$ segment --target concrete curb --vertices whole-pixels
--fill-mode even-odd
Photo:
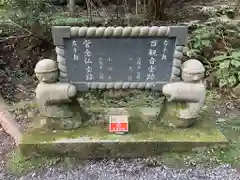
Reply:
[[[8,106],[5,102],[4,99],[0,93],[0,123],[7,134],[14,138],[16,145],[18,145],[19,144],[22,133],[22,131],[20,127],[9,112],[8,111]]]

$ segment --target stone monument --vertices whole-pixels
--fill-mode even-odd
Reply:
[[[89,27],[53,27],[53,33],[54,41],[57,46],[56,48],[59,73],[59,82],[56,82],[57,75],[56,66],[51,60],[43,60],[38,63],[35,71],[38,77],[42,74],[41,76],[51,68],[56,78],[50,82],[39,79],[41,83],[38,86],[36,91],[38,104],[43,115],[47,117],[55,118],[55,117],[64,119],[73,117],[73,112],[67,109],[64,104],[71,104],[78,91],[87,91],[91,89],[146,89],[150,90],[161,91],[163,85],[171,81],[180,81],[180,69],[183,56],[183,50],[186,43],[187,35],[187,31],[186,27],[176,26],[171,27],[106,27]],[[49,99],[55,99],[54,105],[46,103],[42,97],[42,94],[49,94],[44,98]],[[67,91],[71,91],[73,97],[69,96]],[[115,51],[114,48],[117,43],[119,45]],[[52,92],[51,87],[55,96],[51,97]],[[133,46],[138,46],[134,49],[132,49]],[[58,92],[54,90],[59,88]]]
[[[58,105],[48,107],[46,102],[44,108],[40,105],[41,112],[49,117],[60,116],[67,119],[69,112],[72,117],[72,111],[65,110],[64,115],[53,115],[58,111],[52,109],[60,106],[65,101],[69,102],[70,96],[67,95],[67,88],[75,96],[78,91],[87,91],[91,89],[146,89],[158,91],[162,91],[169,102],[163,104],[160,119],[166,125],[173,127],[186,127],[192,125],[196,118],[204,103],[205,93],[205,87],[201,81],[204,77],[204,66],[197,60],[189,60],[183,63],[183,51],[187,38],[187,31],[186,27],[176,26],[171,27],[106,27],[88,27],[53,27],[53,33],[54,41],[56,45],[56,49],[58,66],[53,61],[47,60],[42,60],[36,65],[36,74],[48,72],[48,68],[52,68],[54,76],[53,80],[40,83],[37,89],[37,101],[43,101],[41,95],[44,88],[50,94],[51,86],[62,88],[59,98],[63,98],[57,101]],[[55,68],[59,69],[59,82],[56,83],[57,73]],[[118,51],[110,50],[118,43]],[[131,49],[132,46],[139,46],[135,50]],[[55,92],[55,97],[52,98],[57,98],[59,93]],[[42,66],[46,65],[46,71]],[[98,60],[97,64],[92,62]],[[40,76],[39,80],[44,82]],[[129,40],[128,37],[135,38]],[[98,37],[104,37],[104,40]],[[127,64],[126,68],[123,64]]]
[[[56,26],[52,29],[54,43],[56,47],[57,60],[44,59],[37,63],[35,70],[39,83],[36,89],[36,98],[41,118],[46,126],[40,131],[35,130],[25,133],[20,144],[22,152],[27,154],[38,149],[41,153],[47,149],[62,155],[76,155],[83,158],[92,157],[143,157],[155,155],[172,149],[181,151],[199,146],[209,145],[211,141],[215,143],[226,143],[226,139],[219,130],[213,127],[207,120],[193,127],[185,128],[195,123],[205,99],[205,87],[201,81],[204,76],[204,67],[198,60],[183,61],[183,52],[187,42],[188,30],[185,26],[137,27],[82,27]],[[98,112],[105,122],[101,124],[91,122],[96,116],[92,115],[97,111],[90,105],[87,109],[83,93],[88,93],[92,90],[105,90],[105,92],[115,90],[140,90],[156,92],[159,97],[165,95],[164,103],[158,107],[126,107],[116,108],[111,106],[105,107]],[[185,127],[184,131],[177,127]]]

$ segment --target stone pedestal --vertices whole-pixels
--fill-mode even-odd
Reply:
[[[108,132],[108,110],[99,108],[98,112],[107,112],[101,118],[106,120],[101,124],[89,124],[74,130],[67,130],[47,131],[43,129],[38,131],[29,129],[29,131],[23,135],[20,144],[20,149],[22,153],[26,155],[39,154],[45,156],[73,156],[85,159],[88,158],[132,157],[146,157],[159,155],[160,153],[168,151],[174,151],[178,152],[183,151],[188,151],[198,147],[213,147],[226,146],[228,142],[226,138],[222,134],[215,126],[215,121],[208,116],[204,116],[204,122],[201,118],[194,127],[190,128],[181,129],[166,127],[161,124],[151,120],[156,119],[159,112],[156,108],[139,108],[125,109],[129,115],[129,133],[124,135],[120,135]]]

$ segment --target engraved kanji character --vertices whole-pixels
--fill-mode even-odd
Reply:
[[[131,73],[132,71],[132,67],[130,65],[129,68],[128,68]]]
[[[94,78],[92,74],[86,74],[86,80],[88,80],[92,81]]]
[[[132,81],[132,76],[128,76],[128,81]]]
[[[88,58],[84,58],[84,63],[87,64],[92,64],[92,63],[91,59],[87,57]]]
[[[152,47],[156,47],[157,45],[157,40],[153,40],[151,41],[150,42],[150,46]]]
[[[149,74],[147,74],[147,76],[146,80],[154,80],[155,78],[155,74],[151,73]]]
[[[163,52],[163,54],[167,54],[168,51],[166,47],[164,47]]]
[[[79,58],[75,53],[73,59],[74,60],[79,60]]]
[[[161,58],[163,60],[167,60],[167,58],[166,54],[163,54]]]
[[[104,78],[104,74],[101,72],[100,71],[99,78],[101,80],[105,79]]]
[[[107,59],[110,63],[112,60],[109,56]]]
[[[113,78],[110,76],[109,75],[108,80],[111,80]]]
[[[76,55],[77,52],[77,48],[74,47],[73,50],[73,51]]]
[[[99,65],[102,66],[103,64],[103,59],[101,58],[99,58]]]
[[[156,68],[156,67],[151,65],[151,66],[148,67],[148,71],[151,73],[155,72]]]
[[[140,56],[137,60],[137,65],[140,66],[141,66],[141,60]]]
[[[73,40],[72,45],[73,46],[77,46],[76,40]]]
[[[102,70],[103,68],[103,66],[99,66],[99,69]]]
[[[89,66],[85,69],[87,73],[91,73],[92,71],[92,67]]]
[[[137,66],[137,70],[141,69],[141,66]]]
[[[87,48],[84,53],[85,56],[87,57],[91,57],[92,54]]]
[[[139,80],[140,80],[140,72],[137,72],[136,79]]]
[[[149,62],[152,66],[155,62],[157,60],[153,57],[152,56],[149,60]]]
[[[84,40],[83,44],[84,44],[86,48],[89,48],[91,44],[91,41],[89,40]]]
[[[168,40],[165,40],[164,43],[165,48],[168,44]]]
[[[157,54],[157,51],[153,49],[149,49],[148,55],[151,56],[155,56],[156,58]]]

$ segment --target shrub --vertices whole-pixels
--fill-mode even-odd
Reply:
[[[207,71],[206,74],[208,77],[212,72],[216,72],[219,87],[231,87],[237,84],[240,80],[239,76],[240,66],[240,53],[237,49],[239,48],[240,41],[238,37],[240,33],[240,27],[238,23],[225,17],[219,18],[210,18],[207,22],[194,26],[189,39],[189,52],[187,52],[187,56],[191,58],[195,58],[200,60],[204,65]]]
[[[232,87],[239,83],[240,81],[240,51],[236,52],[233,52],[229,55],[226,54],[226,55],[217,56],[213,58],[214,61],[218,61],[219,63],[218,68],[216,72],[216,75],[219,82],[219,86],[222,87]]]

